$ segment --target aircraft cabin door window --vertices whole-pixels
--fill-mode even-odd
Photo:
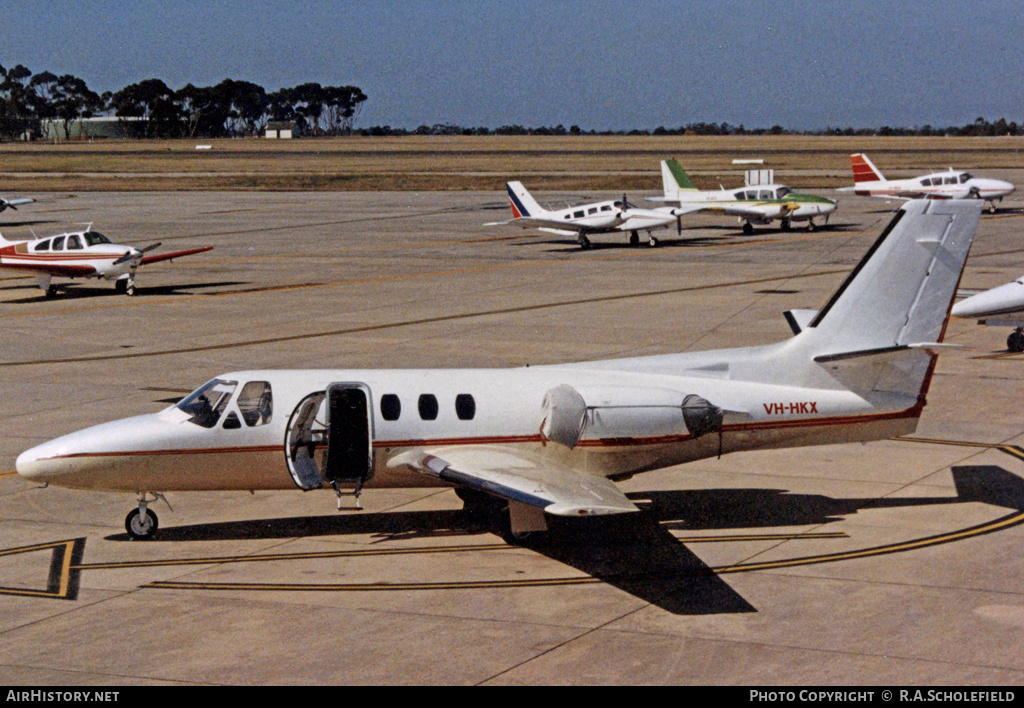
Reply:
[[[62,251],[64,247],[64,237],[63,236],[54,238],[52,245],[52,251]]]
[[[76,235],[70,235],[67,240],[67,249],[71,250],[75,249],[79,250],[83,248],[80,238]]]

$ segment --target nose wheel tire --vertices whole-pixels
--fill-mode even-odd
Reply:
[[[158,526],[158,520],[156,514],[151,510],[147,508],[144,513],[137,508],[130,511],[125,520],[125,528],[129,536],[135,540],[147,540],[152,538],[156,533]]]

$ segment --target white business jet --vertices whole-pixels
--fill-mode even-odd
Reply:
[[[980,199],[988,203],[990,212],[996,212],[995,202],[1014,192],[1016,186],[1006,181],[976,177],[966,171],[949,169],[945,172],[933,173],[918,177],[888,181],[865,154],[852,154],[850,158],[855,186],[842,188],[840,192],[852,192],[860,196],[870,196],[883,198],[914,199],[930,198],[935,199]]]
[[[546,530],[546,515],[569,517],[630,513],[639,510],[614,483],[636,474],[739,451],[887,439],[914,431],[924,407],[948,313],[981,214],[978,201],[917,201],[904,205],[840,288],[820,310],[787,313],[795,337],[766,346],[512,369],[235,371],[220,375],[165,411],[97,425],[35,446],[18,456],[16,470],[25,480],[78,489],[131,492],[140,495],[124,526],[133,538],[147,538],[157,530],[157,518],[147,503],[167,491],[212,490],[334,489],[339,496],[375,487],[449,485],[466,502],[467,512],[495,503],[508,506],[509,531],[514,535]]]
[[[678,207],[674,213],[681,215],[687,213],[705,211],[737,217],[742,224],[743,234],[752,235],[754,225],[766,225],[778,220],[782,229],[788,231],[794,222],[807,221],[807,230],[812,231],[816,228],[814,219],[823,217],[826,222],[837,207],[836,202],[828,198],[793,191],[788,187],[773,182],[773,170],[753,170],[747,172],[746,184],[743,188],[712,190],[699,190],[680,164],[674,159],[661,162],[664,196],[652,200],[674,204]],[[764,183],[751,179],[752,175],[766,175]]]
[[[0,269],[35,272],[38,285],[50,297],[57,292],[51,281],[54,276],[73,278],[100,278],[114,282],[116,291],[130,295],[135,295],[135,270],[140,266],[212,250],[212,246],[195,248],[146,257],[145,253],[158,247],[160,243],[151,244],[141,249],[111,243],[107,237],[90,227],[85,230],[25,241],[8,241],[0,234]]]
[[[1017,280],[974,295],[955,304],[951,315],[962,318],[978,319],[980,324],[992,326],[1009,326],[1015,328],[1007,338],[1007,348],[1013,352],[1024,352],[1024,276]]]
[[[548,210],[541,207],[520,182],[508,182],[506,186],[513,215],[513,220],[501,222],[489,222],[487,226],[514,224],[526,228],[533,228],[555,234],[576,236],[582,249],[590,249],[589,235],[607,233],[629,233],[629,244],[635,246],[639,244],[639,231],[647,231],[648,243],[652,247],[658,245],[658,240],[651,234],[652,230],[665,227],[678,220],[673,210],[666,207],[655,209],[642,209],[630,204],[624,195],[622,200],[613,200],[577,205],[558,210]]]

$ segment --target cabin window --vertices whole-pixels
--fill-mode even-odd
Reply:
[[[597,213],[598,211],[597,207],[593,207],[588,210],[588,215],[591,215]]]
[[[948,177],[944,178],[944,184],[957,184],[957,178],[955,177]]]
[[[746,200],[746,196],[745,192],[737,192],[735,195],[735,199],[740,200]]]
[[[222,426],[225,429],[237,429],[241,428],[241,424],[238,417],[234,411],[230,411],[227,415]]]
[[[773,194],[771,190],[761,190],[759,194],[759,199],[773,199]]]
[[[70,235],[67,240],[67,249],[82,249],[82,244],[79,236],[75,235]]]
[[[99,232],[89,231],[84,234],[84,238],[88,246],[91,246],[101,244],[109,244],[110,242],[108,238]]]
[[[246,425],[250,427],[256,427],[269,423],[272,418],[272,394],[270,382],[260,381],[251,381],[244,386],[239,394],[236,405]]]
[[[756,190],[751,190],[746,192],[746,196],[748,200],[754,200],[758,199],[758,194]]]
[[[59,251],[63,250],[64,244],[64,236],[60,236],[53,239],[52,248],[53,251]]]
[[[600,210],[603,212],[610,211],[611,211],[611,206],[609,205],[603,205]]]
[[[580,218],[585,216],[585,212],[582,210],[573,213],[573,217],[576,218]]]
[[[471,420],[475,417],[476,407],[475,401],[472,395],[468,394],[457,394],[455,401],[455,408],[457,416],[460,420]]]
[[[399,397],[394,394],[384,394],[380,400],[380,408],[383,419],[389,421],[395,421],[399,419],[401,412],[401,405]]]
[[[432,394],[421,394],[418,400],[418,409],[420,417],[424,420],[436,420],[439,408],[437,398]]]
[[[38,252],[39,251],[45,251],[49,250],[50,246],[50,240],[48,239],[41,242],[36,245],[33,250]]]
[[[920,182],[921,186],[931,186],[932,182],[931,183],[931,179],[921,179]]]
[[[177,404],[176,407],[190,415],[189,421],[205,428],[210,428],[214,427],[226,407],[231,396],[237,386],[237,382],[215,379],[202,386]]]
[[[563,218],[567,220],[571,218],[571,214],[565,214]]]

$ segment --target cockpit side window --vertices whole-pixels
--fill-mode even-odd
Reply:
[[[60,236],[53,239],[52,248],[53,251],[59,251],[63,250],[64,244],[64,236]]]
[[[960,175],[959,181],[962,185],[963,184],[969,181],[972,177],[972,175],[968,173],[964,173]]]
[[[955,177],[947,177],[945,178],[944,179],[944,183],[947,184],[957,184],[957,178]]]
[[[239,411],[247,426],[252,427],[264,425],[270,422],[272,418],[272,394],[270,382],[250,381],[244,385],[238,396],[237,405]]]
[[[67,245],[66,243],[68,249],[83,249],[82,244],[80,239],[78,235],[70,235],[67,240]]]
[[[90,231],[83,234],[87,245],[90,246],[101,244],[109,244],[110,242],[108,238],[101,233],[93,231]]]
[[[210,428],[214,427],[226,407],[231,396],[237,386],[237,382],[214,379],[198,389],[177,404],[178,408],[191,416],[189,421],[205,428]]]
[[[45,251],[49,250],[50,246],[50,240],[48,239],[36,244],[33,250],[38,252],[39,251]]]

